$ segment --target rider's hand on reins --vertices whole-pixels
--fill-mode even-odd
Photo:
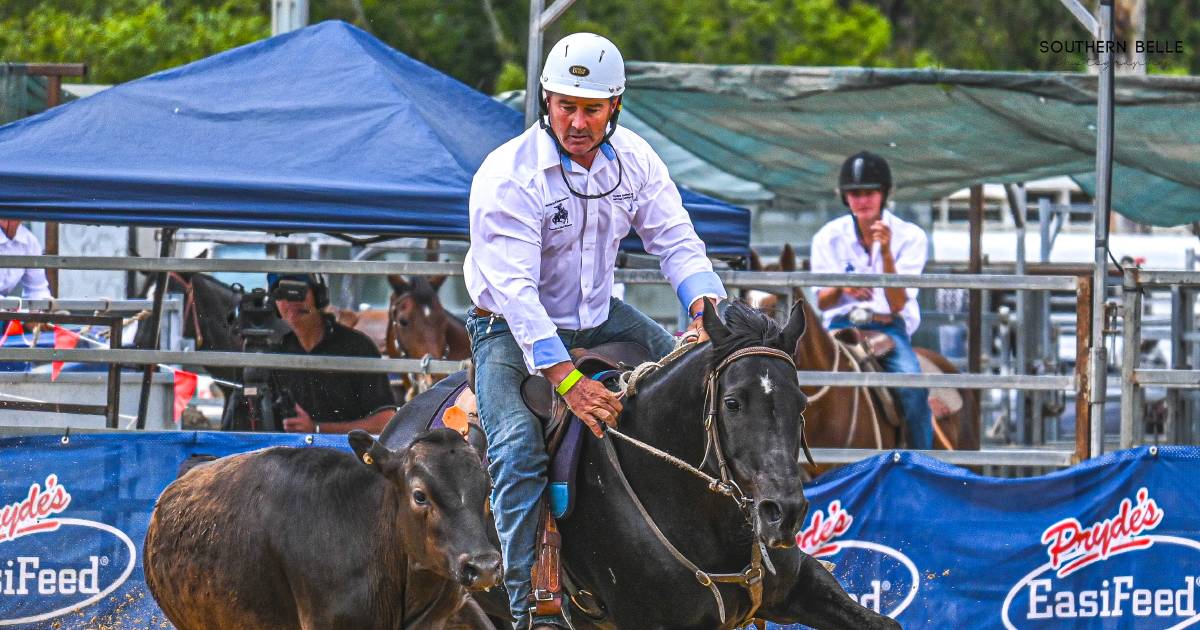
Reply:
[[[603,437],[602,423],[614,428],[617,423],[617,418],[623,408],[619,399],[600,382],[585,378],[576,383],[563,397],[564,401],[575,415],[581,419],[591,430],[596,437]]]

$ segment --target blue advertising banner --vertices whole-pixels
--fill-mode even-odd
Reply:
[[[1120,451],[1047,476],[1024,479],[989,479],[917,454],[899,452],[875,457],[823,476],[807,490],[812,508],[798,542],[809,553],[833,564],[833,573],[856,601],[898,619],[905,628],[1183,628],[1200,622],[1200,505],[1190,484],[1200,477],[1200,448],[1162,447]],[[26,628],[170,628],[144,584],[140,550],[156,497],[176,476],[179,464],[194,453],[221,455],[278,445],[346,448],[345,436],[318,436],[168,432],[158,433],[15,437],[0,440],[0,626]]]

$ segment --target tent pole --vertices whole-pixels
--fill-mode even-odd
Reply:
[[[546,0],[530,0],[529,39],[526,70],[527,74],[525,101],[525,125],[529,128],[538,118],[538,82],[543,54],[543,37],[547,28],[574,4],[576,0],[555,0],[549,8],[544,10]]]
[[[968,291],[968,330],[967,373],[978,374],[982,369],[982,338],[984,330],[982,319],[982,292],[976,288]],[[968,267],[968,274],[979,274],[982,270],[982,236],[984,208],[983,188],[982,184],[975,184],[970,189],[969,222],[969,233],[970,243]],[[969,397],[968,406],[966,410],[968,419],[982,429],[981,407],[978,396]]]
[[[167,291],[167,281],[168,271],[164,270],[157,273],[157,289],[150,317],[146,323],[153,332],[153,339],[152,350],[158,350],[160,333],[161,317],[164,298]],[[144,429],[148,408],[151,381],[156,368],[155,364],[148,364],[144,366],[136,425],[137,430]],[[166,258],[170,257],[175,228],[164,228],[162,232],[162,239],[160,249],[160,258]]]
[[[527,76],[525,98],[525,124],[526,128],[532,125],[537,117],[537,111],[538,79],[543,46],[543,31],[540,24],[545,0],[530,0],[529,37],[526,70]]]
[[[1111,203],[1114,97],[1114,54],[1111,46],[1105,44],[1113,39],[1113,0],[1101,0],[1098,39],[1099,69],[1097,103],[1097,123],[1096,176],[1094,216],[1095,262],[1093,273],[1093,324],[1091,332],[1090,365],[1092,372],[1089,384],[1092,390],[1090,400],[1092,410],[1091,455],[1095,456],[1104,453],[1103,435],[1107,369],[1107,360],[1105,344],[1105,317],[1108,235],[1108,221],[1111,211]]]

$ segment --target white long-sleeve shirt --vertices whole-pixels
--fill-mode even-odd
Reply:
[[[848,214],[825,224],[813,237],[811,249],[811,271],[819,273],[864,273],[883,274],[882,261],[879,257],[872,260],[870,251],[864,248],[858,239],[852,215]],[[922,273],[927,257],[927,236],[919,226],[903,220],[884,209],[882,219],[892,232],[890,249],[893,255],[896,273],[916,275]],[[854,307],[861,305],[881,314],[892,313],[883,289],[875,288],[869,301],[860,302],[843,293],[837,304],[822,313],[826,328],[835,317],[849,313]],[[900,314],[904,318],[907,332],[910,336],[920,324],[920,311],[916,301],[918,288],[907,288],[906,293],[908,298]],[[818,291],[824,287],[813,287]]]
[[[726,296],[667,171],[666,166],[642,138],[620,126],[597,155],[589,171],[560,153],[547,131],[536,125],[489,154],[473,179],[469,208],[471,244],[464,265],[466,288],[477,306],[503,316],[523,353],[530,373],[569,359],[567,350],[557,335],[557,329],[580,330],[595,327],[607,320],[619,243],[633,227],[649,253],[660,257],[660,266],[685,308],[701,295]],[[610,195],[588,201],[572,194],[563,180],[564,174],[578,193],[600,194],[617,186]]]
[[[39,268],[0,268],[0,295],[7,295],[20,284],[23,291],[22,297],[26,299],[46,299],[51,297],[48,281],[44,270]],[[43,255],[42,246],[34,235],[23,225],[19,225],[13,238],[9,239],[4,232],[0,229],[0,255]]]

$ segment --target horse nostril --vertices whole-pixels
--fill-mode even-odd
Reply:
[[[769,523],[774,525],[780,523],[783,517],[781,508],[777,502],[769,500],[763,500],[758,503],[758,510],[760,515]]]

